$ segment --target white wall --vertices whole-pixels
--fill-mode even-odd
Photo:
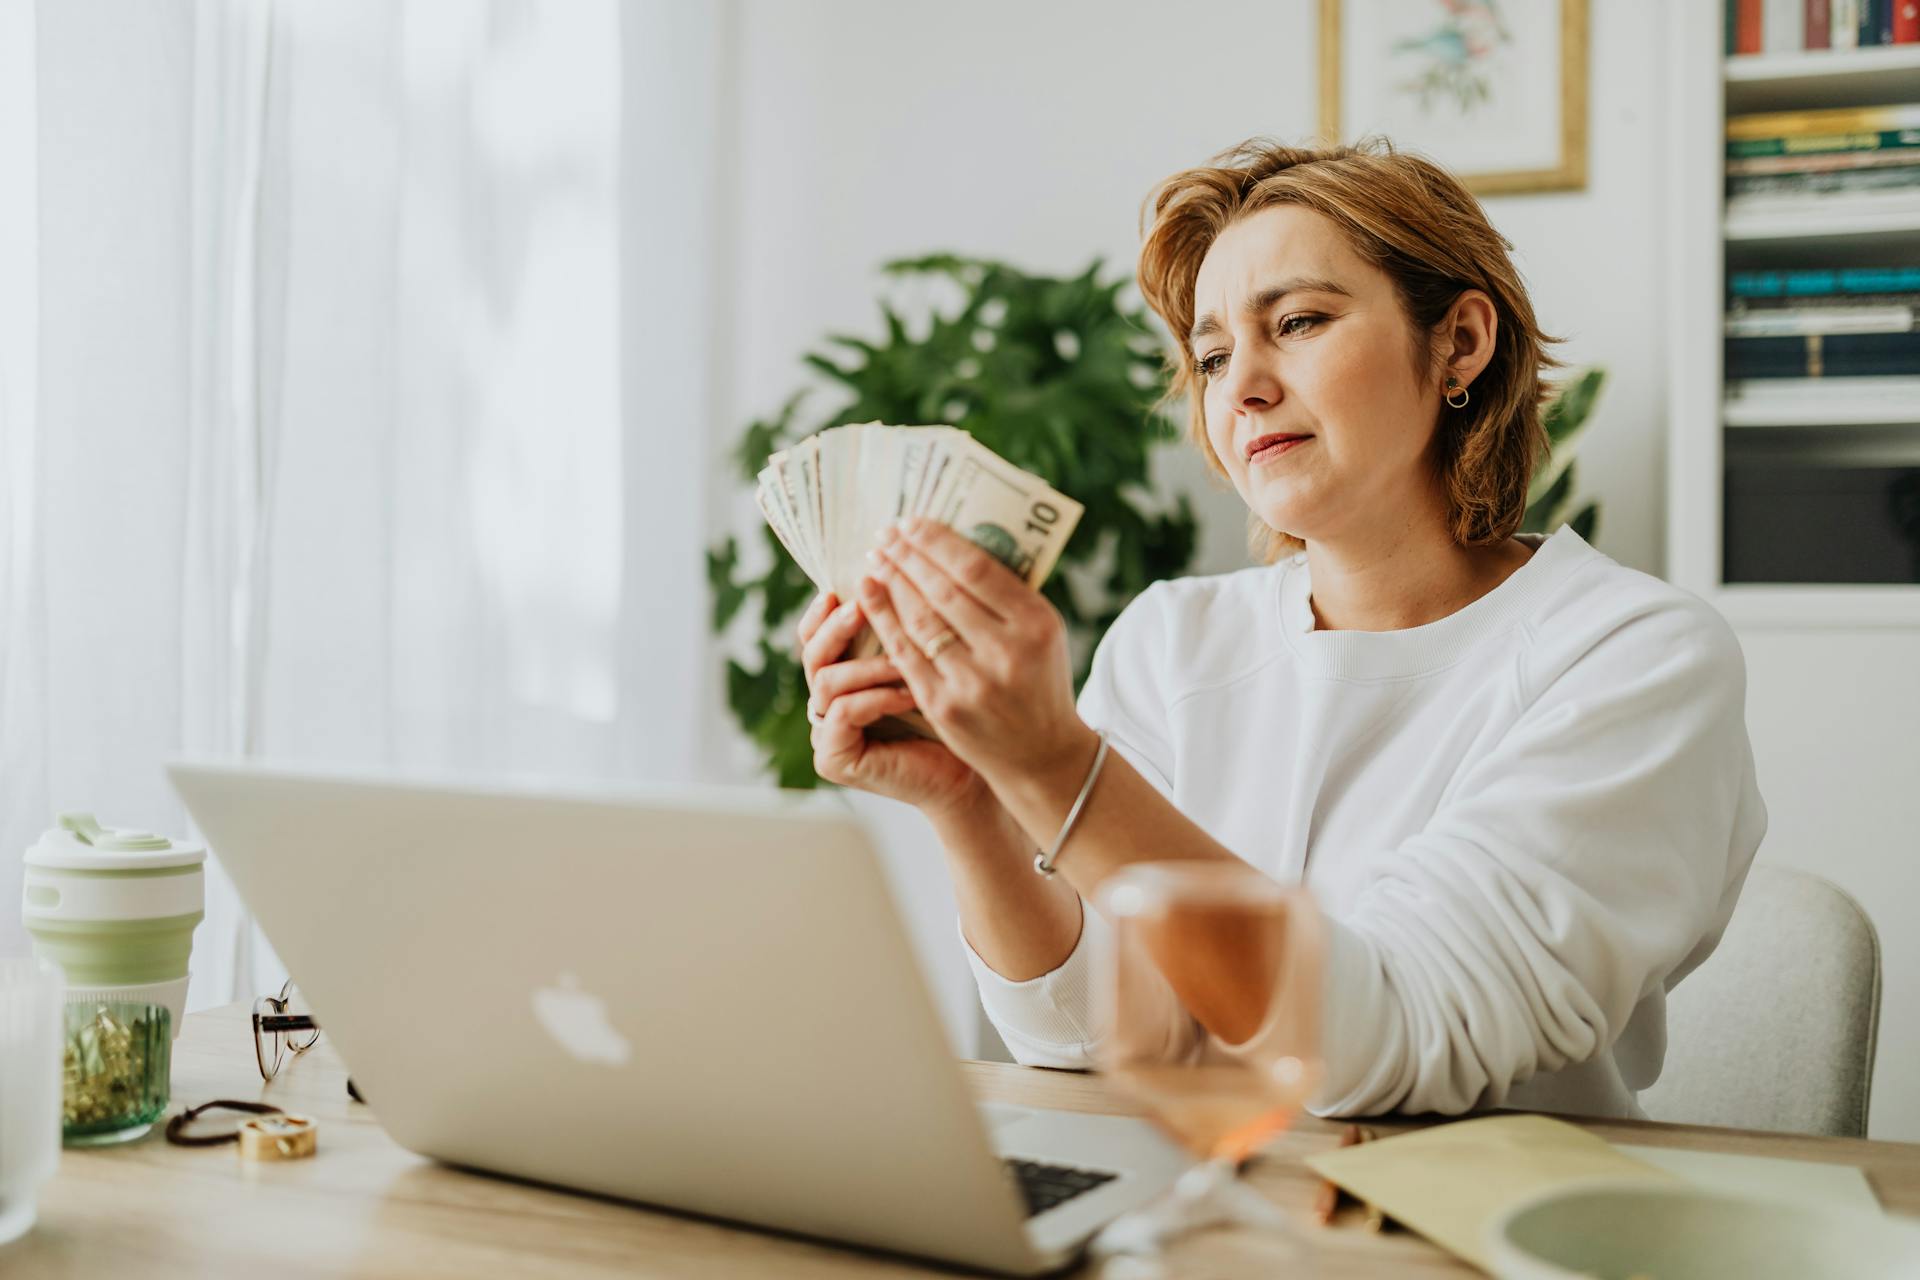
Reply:
[[[0,4],[0,171],[9,174],[9,199],[0,200],[0,957],[24,952],[28,945],[18,912],[12,909],[20,885],[19,852],[40,824],[45,792],[44,736],[23,726],[41,723],[44,675],[42,634],[27,618],[27,600],[39,587],[37,544],[34,539],[38,495],[35,433],[38,369],[37,49],[35,11],[31,3]]]
[[[1748,720],[1761,790],[1769,808],[1769,829],[1759,859],[1826,876],[1852,894],[1877,924],[1882,949],[1883,995],[1869,1136],[1904,1141],[1920,1140],[1920,935],[1910,922],[1920,899],[1920,786],[1916,786],[1916,725],[1920,725],[1920,649],[1911,630],[1839,631],[1814,625],[1798,628],[1742,628],[1741,639],[1749,664]]]
[[[1602,501],[1597,545],[1623,564],[1659,574],[1665,561],[1665,477],[1666,194],[1663,185],[1667,122],[1663,65],[1646,47],[1650,31],[1658,29],[1666,6],[1656,0],[1611,0],[1591,5],[1589,182],[1586,191],[1492,198],[1485,202],[1495,224],[1514,244],[1543,328],[1568,340],[1555,354],[1571,365],[1604,365],[1610,377],[1579,455],[1580,488]]]

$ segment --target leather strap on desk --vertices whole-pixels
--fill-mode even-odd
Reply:
[[[216,1109],[239,1111],[259,1115],[284,1115],[282,1108],[265,1103],[234,1100],[215,1100],[186,1110],[172,1118],[168,1123],[165,1132],[166,1140],[171,1144],[187,1147],[208,1147],[238,1141],[238,1130],[210,1134],[190,1135],[185,1132],[185,1127],[205,1112]]]

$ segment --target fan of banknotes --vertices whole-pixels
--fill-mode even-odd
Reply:
[[[866,556],[888,523],[917,516],[929,517],[959,531],[1037,588],[1050,574],[1084,508],[978,443],[966,431],[946,426],[893,426],[871,423],[830,428],[772,455],[758,477],[757,502],[770,526],[797,563],[822,592],[849,599],[871,566]]]
[[[872,567],[867,555],[889,523],[921,515],[955,528],[1035,587],[1047,580],[1084,507],[976,442],[967,432],[948,426],[893,426],[876,423],[830,428],[772,455],[758,476],[757,503],[779,540],[819,590],[849,600]],[[921,716],[911,713],[877,726],[875,737],[896,736],[901,729],[926,737],[937,736]],[[859,658],[879,651],[878,642],[869,629],[856,638],[850,654]]]

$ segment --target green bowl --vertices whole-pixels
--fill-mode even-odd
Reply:
[[[1920,1280],[1920,1224],[1864,1211],[1741,1198],[1684,1185],[1596,1183],[1560,1189],[1512,1207],[1489,1225],[1486,1242],[1496,1280],[1818,1280]]]

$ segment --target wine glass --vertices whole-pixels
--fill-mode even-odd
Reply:
[[[1299,1243],[1284,1212],[1238,1179],[1239,1167],[1255,1150],[1287,1128],[1311,1095],[1321,1076],[1320,1023],[1325,944],[1322,917],[1305,889],[1284,887],[1240,860],[1137,863],[1107,878],[1097,894],[1099,909],[1114,924],[1115,946],[1104,994],[1099,1059],[1117,1088],[1142,1106],[1155,1124],[1200,1160],[1162,1201],[1116,1220],[1095,1240],[1095,1253],[1157,1256],[1167,1240],[1210,1225],[1239,1224],[1277,1233]]]

